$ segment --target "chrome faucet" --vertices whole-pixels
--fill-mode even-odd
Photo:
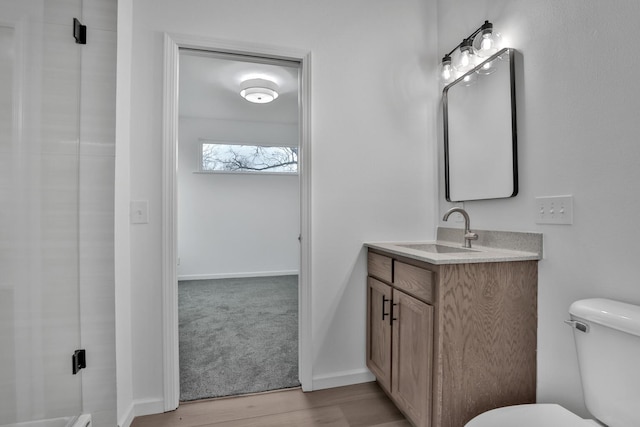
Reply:
[[[457,207],[453,207],[444,214],[443,221],[447,221],[451,214],[457,212],[461,214],[464,218],[465,223],[464,236],[464,240],[463,247],[467,248],[471,248],[471,240],[478,240],[478,234],[471,232],[470,227],[470,218],[468,214],[464,209]]]

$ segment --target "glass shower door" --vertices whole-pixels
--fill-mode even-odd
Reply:
[[[80,69],[81,49],[72,36],[73,17],[81,17],[82,0],[3,0],[0,4],[0,425],[70,416],[80,413],[82,408],[81,375],[73,375],[71,359],[74,350],[80,348],[78,221],[78,173]]]

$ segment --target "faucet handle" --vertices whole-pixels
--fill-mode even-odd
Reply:
[[[478,234],[470,231],[467,231],[464,235],[464,243],[463,247],[467,248],[471,248],[471,240],[478,240]]]

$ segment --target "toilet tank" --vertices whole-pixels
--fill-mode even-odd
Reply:
[[[586,406],[593,416],[609,427],[640,427],[640,306],[604,299],[587,299],[574,302],[570,308],[571,319],[580,323],[574,324],[574,335]]]

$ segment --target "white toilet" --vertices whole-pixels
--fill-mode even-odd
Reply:
[[[586,406],[598,421],[583,419],[557,404],[540,404],[518,405],[495,409],[479,415],[467,423],[466,427],[593,427],[605,425],[609,427],[640,427],[640,306],[604,299],[587,299],[574,302],[569,309],[571,320],[566,322],[574,327],[574,335]]]

